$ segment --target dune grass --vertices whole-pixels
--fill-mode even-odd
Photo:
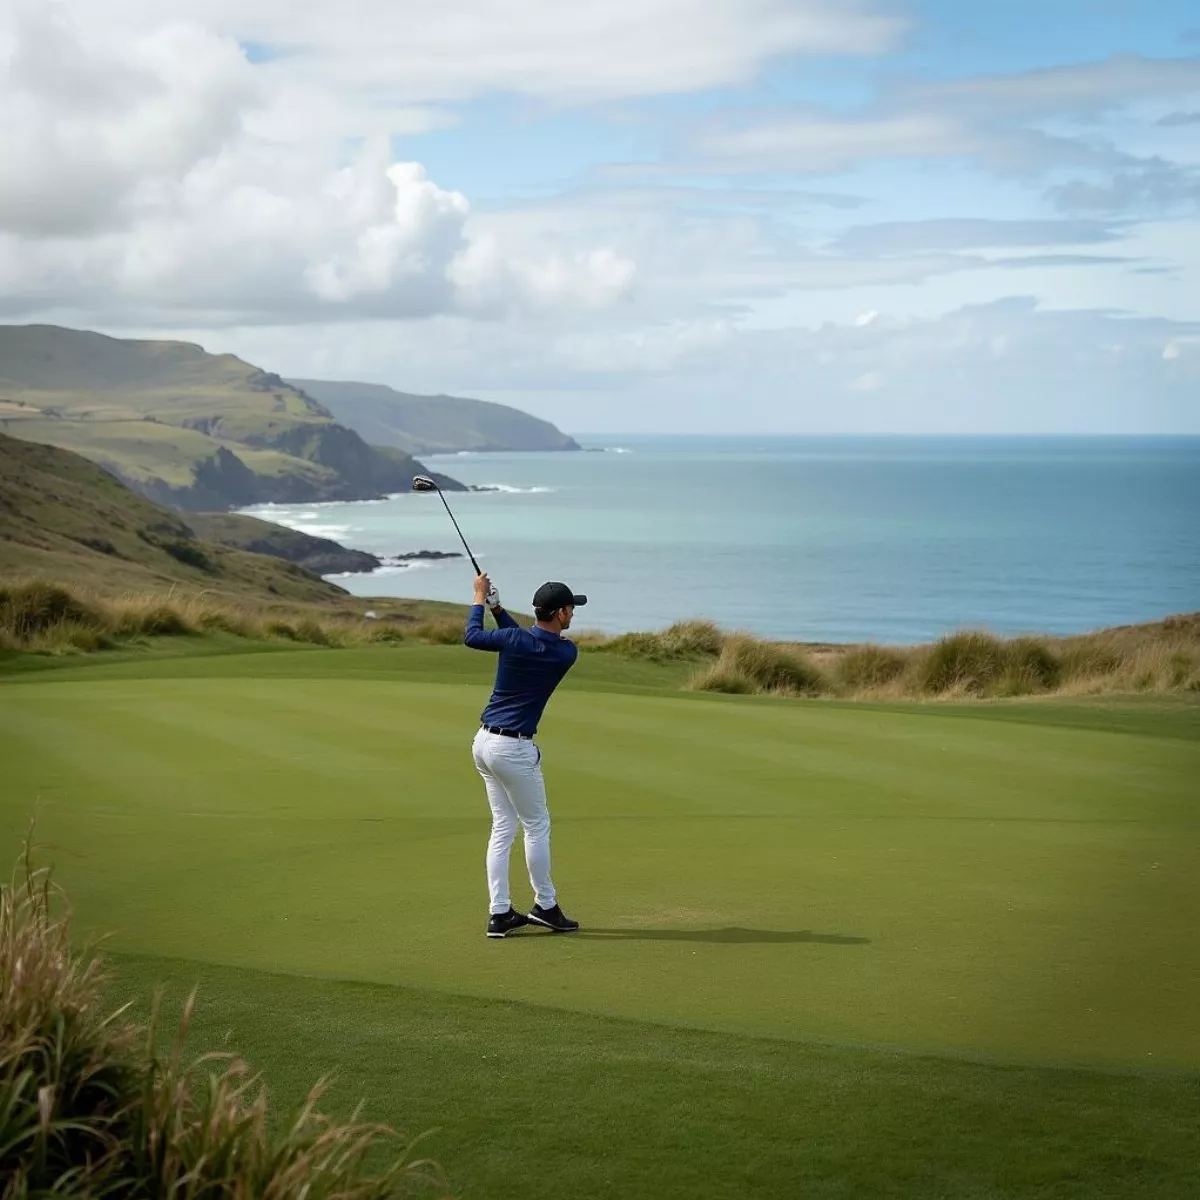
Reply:
[[[690,686],[698,690],[749,692],[762,692],[782,696],[817,696],[831,691],[830,683],[805,653],[798,648],[773,644],[740,634],[725,637],[713,666],[692,679]]]
[[[630,633],[608,638],[594,633],[581,637],[582,650],[654,663],[692,663],[695,669],[686,686],[694,690],[741,694],[841,697],[855,699],[1006,698],[1037,695],[1200,691],[1200,614],[1185,614],[1154,623],[1065,638],[1033,637],[999,638],[984,631],[960,631],[925,646],[905,647],[862,645],[813,647],[765,641],[744,633],[726,633],[707,621],[679,622],[659,632]]]
[[[875,645],[849,647],[838,659],[836,665],[836,679],[841,690],[849,694],[862,693],[888,686],[905,673],[909,658],[901,651]]]
[[[655,633],[629,633],[610,637],[587,633],[580,642],[584,648],[621,657],[658,662],[673,662],[697,659],[718,654],[724,642],[724,635],[713,622],[698,620],[674,623],[665,630]]]
[[[743,633],[725,633],[708,620],[678,622],[661,631],[607,636],[584,632],[577,638],[584,654],[672,668],[690,667],[687,689],[712,692],[862,699],[1005,698],[1039,695],[1121,692],[1200,693],[1200,613],[1072,638],[1000,638],[975,630],[948,635],[932,645],[903,648],[870,645],[809,647],[765,641]],[[327,605],[264,605],[201,592],[92,595],[34,579],[0,587],[0,650],[66,655],[108,650],[166,636],[188,637],[216,632],[253,641],[290,642],[328,648],[413,642],[453,646],[461,642],[465,607],[410,603],[384,621],[362,617],[369,600],[338,608]]]
[[[763,641],[744,634],[721,635],[716,647],[697,651],[698,667],[687,686],[694,689],[737,694],[759,693],[863,699],[1000,698],[1057,694],[1074,695],[1125,692],[1200,692],[1200,614],[1190,614],[1148,625],[1120,628],[1072,638],[999,638],[982,631],[964,631],[947,636],[930,645],[905,648],[868,645],[815,648]],[[627,635],[595,648],[661,662],[680,658],[668,650],[670,629],[663,634]]]
[[[36,579],[0,587],[0,650],[52,656],[66,656],[148,645],[151,640],[166,637],[194,638],[221,634],[253,642],[303,643],[321,648],[406,642],[441,644],[461,643],[464,617],[440,615],[448,610],[465,613],[461,606],[405,601],[388,603],[383,618],[370,619],[361,615],[369,605],[361,602],[340,608],[239,603],[233,598],[167,590],[160,593],[92,594]]]

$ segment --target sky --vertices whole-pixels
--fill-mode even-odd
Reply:
[[[609,0],[598,6],[551,0],[349,0],[310,6],[273,0],[0,0],[0,322],[62,324],[127,337],[182,338],[288,376],[373,381],[411,392],[470,395],[512,404],[576,433],[1200,433],[1200,10],[1176,0],[1006,0],[986,6],[941,0]]]

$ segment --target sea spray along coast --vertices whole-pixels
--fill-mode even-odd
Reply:
[[[356,0],[330,6],[206,0],[58,0],[0,6],[0,1197],[193,1197],[197,1200],[1195,1200],[1200,1194],[1200,226],[1200,44],[1194,3],[924,5],[911,0],[609,0],[604,5]]]

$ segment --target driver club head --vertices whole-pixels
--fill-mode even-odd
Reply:
[[[416,492],[424,492],[437,491],[438,487],[434,480],[422,475],[413,476],[412,485],[412,490]]]

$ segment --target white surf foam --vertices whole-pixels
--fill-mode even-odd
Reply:
[[[521,487],[499,483],[488,483],[476,486],[493,491],[508,494],[537,494],[552,493],[557,489],[541,486]]]
[[[339,541],[357,530],[353,527],[348,525],[330,524],[300,520],[294,517],[284,517],[275,522],[291,529],[313,536]]]

